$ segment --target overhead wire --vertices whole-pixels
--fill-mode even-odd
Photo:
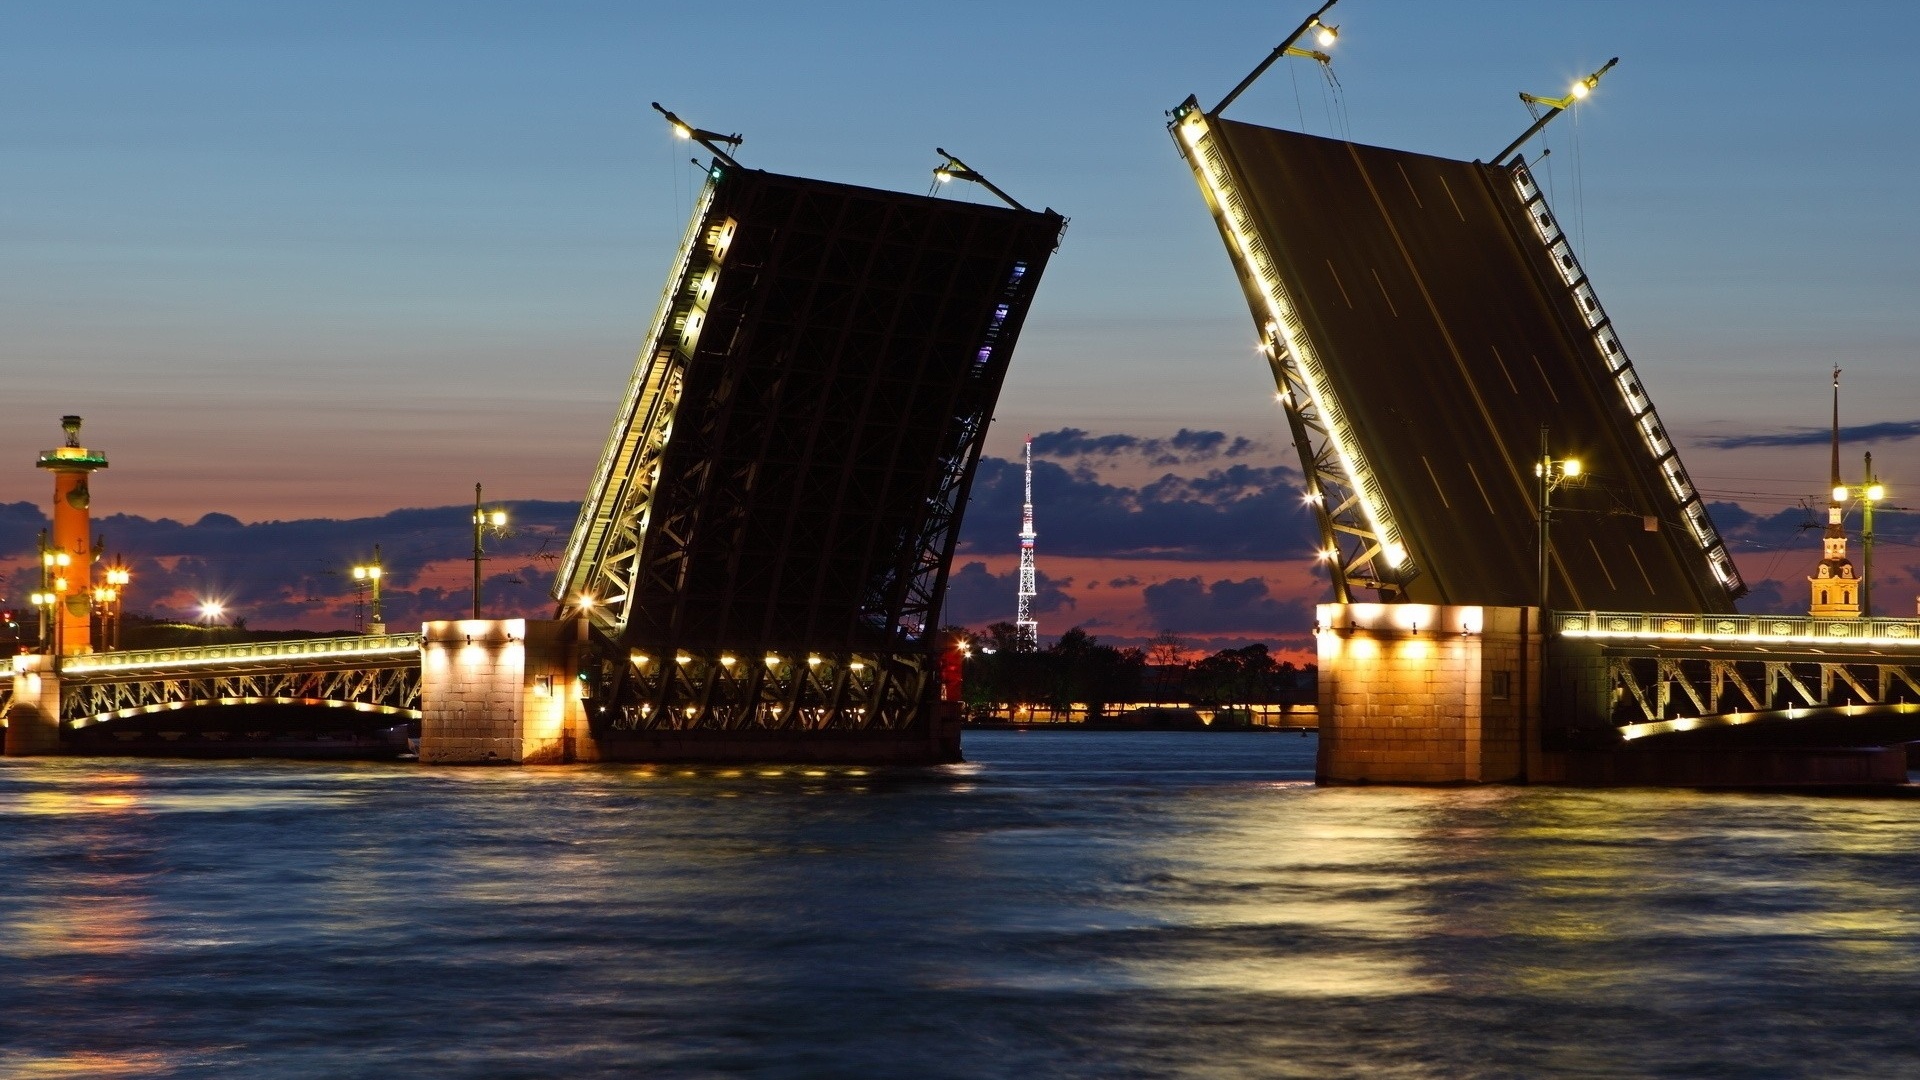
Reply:
[[[1297,78],[1297,65],[1290,64],[1285,65],[1290,77],[1296,101],[1296,108],[1299,119],[1299,129],[1303,134],[1306,130],[1306,122],[1304,116],[1304,105]]]

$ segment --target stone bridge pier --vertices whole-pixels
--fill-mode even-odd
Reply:
[[[421,734],[419,759],[428,764],[549,764],[597,760],[599,755],[587,723],[586,683],[579,678],[587,631],[585,620],[554,621],[507,619],[438,621],[424,624],[421,646]]]
[[[21,654],[13,658],[12,676],[13,684],[11,705],[8,709],[4,751],[7,756],[32,756],[60,752],[60,685],[53,658],[45,654]]]
[[[1545,779],[1537,735],[1528,721],[1539,708],[1540,641],[1537,608],[1360,603],[1320,605],[1317,610],[1320,739],[1316,772],[1320,783],[1457,784],[1528,782]]]
[[[420,721],[419,760],[435,764],[540,764],[598,760],[600,755],[587,724],[588,686],[580,677],[587,630],[583,620],[447,620],[427,623],[420,634],[93,654],[61,660],[39,653],[13,657],[10,701],[0,696],[7,720],[4,750],[8,756],[55,754],[77,749],[67,745],[62,732],[107,720],[171,714],[173,710],[266,705],[350,708]]]

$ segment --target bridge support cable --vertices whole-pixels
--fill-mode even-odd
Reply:
[[[1233,181],[1236,171],[1226,148],[1211,134],[1209,118],[1191,97],[1176,110],[1169,130],[1195,175],[1226,244],[1250,306],[1302,466],[1306,499],[1315,510],[1321,545],[1318,557],[1327,564],[1337,603],[1351,603],[1357,590],[1374,589],[1386,598],[1401,595],[1418,570],[1389,508],[1377,472],[1363,455],[1345,409],[1337,399],[1299,311],[1254,220],[1250,206]]]
[[[1703,498],[1692,483],[1671,439],[1569,241],[1546,202],[1545,194],[1524,162],[1507,167],[1512,184],[1520,199],[1532,234],[1540,241],[1585,323],[1585,327],[1606,374],[1616,388],[1628,420],[1674,499],[1680,504],[1683,523],[1707,560],[1715,579],[1732,600],[1744,595],[1748,590],[1706,508]]]

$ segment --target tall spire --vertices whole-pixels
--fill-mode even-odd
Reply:
[[[1844,508],[1850,493],[1840,474],[1838,398],[1840,369],[1836,366],[1833,371],[1833,391],[1830,480],[1828,521],[1823,539],[1823,559],[1809,579],[1811,603],[1809,612],[1816,618],[1859,618],[1861,613],[1858,579],[1847,554],[1847,538],[1843,522]]]
[[[1831,439],[1831,475],[1830,492],[1843,488],[1840,465],[1840,442],[1838,408],[1838,399],[1841,369],[1835,365],[1833,372],[1832,434]]]
[[[1031,436],[1027,436],[1024,449],[1025,482],[1020,548],[1019,578],[1015,626],[1020,640],[1026,648],[1037,648],[1038,629],[1033,610],[1033,603],[1037,594],[1034,544],[1037,534],[1035,530],[1032,491],[1032,463]]]

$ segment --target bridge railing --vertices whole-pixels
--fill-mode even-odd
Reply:
[[[1564,233],[1546,203],[1545,194],[1525,165],[1512,169],[1513,182],[1535,231],[1585,319],[1592,340],[1621,394],[1646,447],[1671,492],[1680,505],[1686,523],[1718,580],[1735,598],[1748,591],[1706,509],[1703,498],[1692,483],[1608,316]]]
[[[1866,645],[1920,650],[1920,619],[1880,618],[1856,619],[1830,619],[1785,615],[1673,614],[1639,612],[1555,611],[1550,624],[1554,632],[1563,637],[1624,640],[1721,641],[1729,644],[1834,645]]]
[[[227,644],[203,646],[103,652],[65,658],[61,664],[62,675],[80,676],[136,673],[142,670],[268,662],[297,663],[304,661],[344,661],[367,660],[419,652],[420,634],[406,633]]]

